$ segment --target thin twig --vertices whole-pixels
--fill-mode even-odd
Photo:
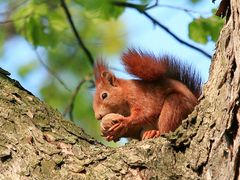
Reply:
[[[211,59],[212,56],[203,50],[181,39],[176,35],[172,32],[165,26],[151,16],[146,12],[142,12],[142,14],[143,14],[147,17],[155,24],[156,24],[164,30],[169,34],[175,39],[179,42],[197,51],[201,53],[207,57]]]
[[[123,7],[127,7],[132,8],[136,10],[145,16],[152,21],[153,24],[157,25],[170,35],[176,40],[181,43],[201,53],[207,57],[211,59],[211,55],[206,52],[203,50],[181,39],[176,35],[172,32],[165,26],[155,19],[144,10],[140,9],[142,8],[137,8],[138,6],[133,5],[135,4],[127,3],[123,2],[115,1],[113,4],[117,6]]]
[[[145,10],[148,10],[154,8],[158,6],[158,0],[156,0],[154,4],[153,5],[146,8]]]
[[[171,5],[167,4],[160,4],[159,5],[158,0],[156,0],[154,4],[153,5],[146,8],[145,7],[145,11],[158,7],[168,8],[178,10],[183,11],[187,13],[202,14],[207,15],[205,14],[209,14],[212,12],[201,12],[186,8],[178,6]]]
[[[8,14],[12,12],[20,7],[28,1],[29,0],[25,0],[21,2],[20,2],[14,6],[9,8],[7,11],[0,12],[0,15],[3,15]]]
[[[69,117],[71,121],[74,121],[73,117],[73,113],[75,100],[80,89],[85,82],[89,80],[88,76],[87,78],[81,79],[78,84],[71,96],[70,100],[63,113],[63,114],[65,117],[67,113],[69,113]]]
[[[158,1],[159,0],[156,0],[154,4],[151,6],[145,8],[145,11],[150,10],[156,7],[160,7],[174,9],[183,11],[187,14],[192,18],[195,18],[192,14],[196,13],[201,14],[190,9],[186,9],[181,7],[169,5],[161,4],[159,6]]]
[[[24,20],[30,16],[32,14],[28,14],[28,15],[14,19],[4,20],[5,21],[0,21],[0,25],[1,24],[13,23],[20,20]]]
[[[61,5],[63,8],[68,20],[72,30],[73,30],[73,31],[78,43],[85,53],[86,54],[91,65],[93,66],[94,62],[94,59],[91,53],[86,46],[82,40],[78,32],[77,31],[77,30],[73,21],[72,18],[71,14],[65,2],[65,0],[59,0],[61,1]]]
[[[42,65],[53,77],[57,79],[62,86],[68,91],[71,92],[71,91],[63,81],[64,80],[61,80],[53,70],[46,64],[45,63],[41,57],[39,53],[35,48],[34,51],[36,55],[38,60]]]
[[[165,4],[158,4],[158,7],[162,7],[178,10],[183,11],[189,13],[202,14],[206,15],[207,14],[211,14],[211,12],[201,12],[190,9],[184,8],[185,7],[176,6]]]

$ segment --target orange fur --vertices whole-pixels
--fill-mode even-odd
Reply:
[[[106,115],[110,113],[117,113],[123,115],[122,118],[112,119],[114,125],[104,134],[107,140],[117,140],[121,137],[128,137],[140,139],[154,138],[163,133],[167,133],[176,129],[181,123],[182,119],[186,118],[189,113],[191,113],[197,103],[197,98],[201,92],[200,88],[200,79],[196,72],[192,70],[192,68],[185,65],[181,65],[178,61],[168,56],[164,56],[161,58],[157,58],[152,55],[130,50],[122,56],[122,60],[128,72],[140,78],[136,80],[127,80],[115,77],[115,76],[102,62],[98,62],[95,68],[96,90],[94,97],[93,106],[96,118],[101,120]],[[189,70],[194,73],[191,74],[185,70]]]
[[[134,75],[142,79],[147,80],[156,80],[160,78],[166,73],[167,69],[167,60],[166,62],[167,57],[163,57],[162,56],[161,61],[156,60],[154,56],[149,54],[145,54],[142,52],[138,52],[135,50],[129,50],[128,52],[123,54],[122,56],[122,60],[126,68],[126,69],[129,73]],[[147,66],[147,70],[145,72],[145,70]]]

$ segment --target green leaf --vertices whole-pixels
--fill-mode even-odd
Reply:
[[[79,46],[66,17],[66,15],[60,5],[59,1],[39,0],[29,0],[28,3],[18,7],[10,19],[19,19],[14,24],[17,34],[21,35],[29,42],[36,46],[41,45],[46,51],[47,64],[57,75],[60,79],[64,81],[67,87],[73,91],[80,80],[91,73],[93,70],[83,50]],[[116,18],[123,12],[124,8],[116,7],[112,5],[110,0],[97,1],[85,0],[86,1],[79,0],[77,5],[77,0],[65,0],[70,11],[75,25],[79,34],[87,47],[91,52],[94,57],[101,52],[108,53],[116,53],[124,47],[125,34],[123,23]],[[99,123],[94,117],[91,102],[91,95],[87,91],[86,83],[81,89],[75,102],[73,115],[78,124],[85,128],[87,132],[98,139],[102,139],[99,129]],[[42,81],[41,96],[47,103],[63,112],[67,105],[72,95],[53,76],[49,74],[45,81]],[[20,68],[19,73],[23,77],[32,72],[34,68],[31,64],[28,64]],[[54,2],[57,2],[57,7]]]
[[[92,12],[98,13],[98,16],[105,19],[114,18],[116,18],[123,13],[124,9],[125,8],[120,8],[116,6],[113,5],[112,0],[97,0],[99,1],[93,0],[74,0],[75,2],[83,7],[87,10],[94,11]],[[126,0],[121,0],[122,2],[126,2]]]
[[[43,3],[41,4],[38,2],[35,3],[31,2],[32,3],[28,3],[24,6],[23,6],[10,17],[13,19],[17,19],[14,23],[15,26],[18,33],[24,37],[35,46],[55,46],[58,42],[59,44],[59,39],[67,28],[67,25],[64,20],[65,20],[65,16],[61,9],[60,8],[56,8],[50,7],[47,3]]]
[[[199,43],[205,44],[209,41],[213,41],[216,42],[220,33],[221,28],[223,27],[224,21],[224,20],[214,15],[212,17],[206,18],[201,17],[195,20],[189,24],[189,38]]]
[[[22,66],[18,69],[18,73],[21,77],[25,77],[27,75],[31,72],[38,67],[38,63],[36,61],[32,61],[34,62],[31,62]]]
[[[94,34],[98,35],[99,40],[99,44],[100,43],[104,45],[101,47],[100,46],[101,51],[106,53],[113,54],[117,52],[123,48],[125,44],[124,37],[126,37],[122,35],[124,31],[123,25],[121,22],[114,19],[113,19],[106,21],[98,20],[94,22],[96,25],[96,33]]]

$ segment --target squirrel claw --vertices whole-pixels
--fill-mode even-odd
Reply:
[[[109,139],[110,141],[112,140],[116,141],[126,133],[128,128],[126,127],[128,127],[126,121],[121,121],[115,124],[110,128],[109,129],[107,133],[109,136],[109,138],[107,140]]]
[[[110,128],[109,128],[108,132],[110,132],[110,133],[116,130],[116,128],[117,130],[120,125],[121,127],[121,123],[117,123],[115,124]]]
[[[108,141],[112,141],[113,140],[115,142],[119,141],[119,138],[114,138],[114,136],[107,136],[106,139]]]
[[[160,136],[160,131],[156,130],[149,130],[147,131],[146,131],[143,133],[142,140],[147,139],[155,138]]]
[[[111,141],[113,138],[113,136],[107,136],[106,139],[107,141]]]

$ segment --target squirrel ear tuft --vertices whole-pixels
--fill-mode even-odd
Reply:
[[[106,82],[113,86],[117,86],[117,78],[113,75],[115,74],[110,73],[112,72],[105,71],[103,72],[102,72],[101,76],[104,80],[104,82]]]

